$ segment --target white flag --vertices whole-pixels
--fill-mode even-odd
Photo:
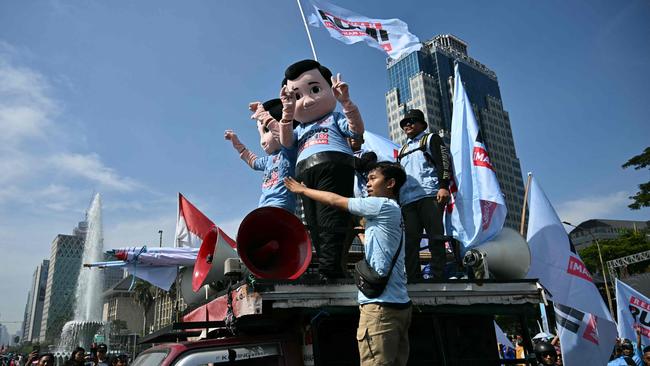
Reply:
[[[391,58],[396,59],[404,54],[419,50],[422,46],[417,37],[409,32],[407,24],[398,19],[371,19],[324,1],[316,0],[311,1],[316,13],[311,16],[309,22],[313,27],[318,27],[320,22],[325,26],[332,37],[346,44],[351,44],[363,41],[372,47],[385,51]]]
[[[455,64],[455,74],[452,121],[451,126],[451,141],[450,146],[456,191],[454,197],[451,215],[452,235],[463,244],[463,252],[469,248],[487,241],[501,232],[507,212],[504,199],[477,124],[470,101],[466,93],[460,76],[458,64]]]
[[[620,337],[636,341],[636,334],[635,327],[639,327],[641,334],[641,343],[644,345],[650,345],[650,299],[646,297],[626,284],[616,279],[616,292],[618,331]]]
[[[568,236],[558,216],[534,177],[531,180],[529,196],[529,220],[527,238],[531,253],[531,264],[527,278],[538,278],[540,282],[547,290],[553,302],[574,308],[586,313],[590,313],[605,320],[613,320],[585,265],[570,243]]]
[[[616,341],[616,324],[612,321],[560,304],[556,302],[555,306],[556,322],[562,353],[563,364],[567,366],[580,366],[587,365],[606,366]]]

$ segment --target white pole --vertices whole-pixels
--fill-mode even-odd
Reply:
[[[318,61],[314,46],[308,26],[303,10],[301,5],[300,0],[296,0],[301,14],[304,25],[308,38],[312,51],[314,58],[315,61]]]

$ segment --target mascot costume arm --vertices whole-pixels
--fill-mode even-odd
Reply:
[[[239,154],[241,159],[248,164],[251,168],[255,169],[255,163],[257,159],[258,159],[256,155],[246,148],[246,146],[242,143],[240,141],[238,137],[234,131],[230,130],[226,130],[224,134],[224,139],[231,141],[233,147]]]

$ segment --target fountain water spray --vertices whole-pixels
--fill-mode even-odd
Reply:
[[[67,322],[63,328],[59,350],[61,352],[71,352],[75,347],[81,346],[88,350],[95,334],[104,334],[105,340],[108,333],[108,327],[101,321],[103,301],[103,272],[82,267],[79,274],[75,296],[75,311],[74,320]],[[86,215],[86,219],[88,226],[85,239],[82,263],[93,263],[103,260],[103,231],[102,222],[101,195],[96,193]]]

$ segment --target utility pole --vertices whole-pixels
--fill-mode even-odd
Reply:
[[[159,247],[162,247],[162,238],[163,230],[160,230],[158,231],[159,235]]]

